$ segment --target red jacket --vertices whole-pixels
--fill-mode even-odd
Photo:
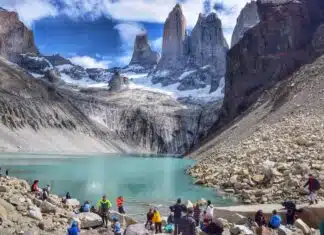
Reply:
[[[117,197],[116,202],[118,208],[122,206],[123,206],[123,198],[118,198]]]

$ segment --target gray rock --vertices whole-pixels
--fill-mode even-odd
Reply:
[[[150,231],[145,228],[144,224],[134,224],[129,226],[125,229],[124,234],[125,235],[149,235],[151,234]]]
[[[160,56],[157,52],[152,51],[152,50],[148,42],[147,34],[145,32],[144,34],[140,34],[136,36],[132,58],[129,65],[137,65],[141,66],[145,68],[151,68],[157,64]]]
[[[102,221],[101,217],[97,214],[89,212],[83,212],[85,213],[80,213],[73,216],[73,219],[78,222],[81,228],[83,229],[87,228],[91,228],[95,227],[100,226],[102,225]]]
[[[244,8],[241,10],[240,14],[237,19],[237,22],[232,35],[231,47],[232,47],[243,37],[245,32],[254,26],[259,22],[259,18],[257,6],[256,1],[250,1],[252,2],[246,4]]]

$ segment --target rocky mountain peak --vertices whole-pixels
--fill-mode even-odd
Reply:
[[[186,37],[186,20],[181,7],[178,3],[169,14],[166,21],[164,25],[163,41],[162,50],[162,56],[160,65],[165,65],[166,62],[169,65],[176,65],[178,61],[181,57],[183,53],[183,43]]]
[[[152,50],[149,44],[147,34],[145,33],[141,33],[136,36],[134,45],[134,49],[132,58],[130,62],[130,65],[139,65],[146,68],[151,67],[157,64],[160,56],[157,52],[152,51]]]
[[[0,55],[9,60],[16,63],[19,59],[20,54],[25,53],[31,53],[38,54],[38,51],[35,45],[33,33],[20,21],[17,13],[4,10],[0,10]]]
[[[259,22],[259,18],[258,9],[256,1],[250,1],[252,2],[246,4],[244,8],[241,10],[240,14],[237,19],[237,23],[234,29],[232,37],[231,47],[238,43],[238,42],[243,36],[246,31],[251,28]]]

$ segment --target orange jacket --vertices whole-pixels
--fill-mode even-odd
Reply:
[[[116,201],[117,207],[119,207],[123,206],[123,199],[121,198],[117,198]]]

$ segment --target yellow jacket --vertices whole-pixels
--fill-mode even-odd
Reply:
[[[153,223],[158,223],[162,222],[162,219],[160,213],[158,211],[154,212],[154,214],[152,220]]]

